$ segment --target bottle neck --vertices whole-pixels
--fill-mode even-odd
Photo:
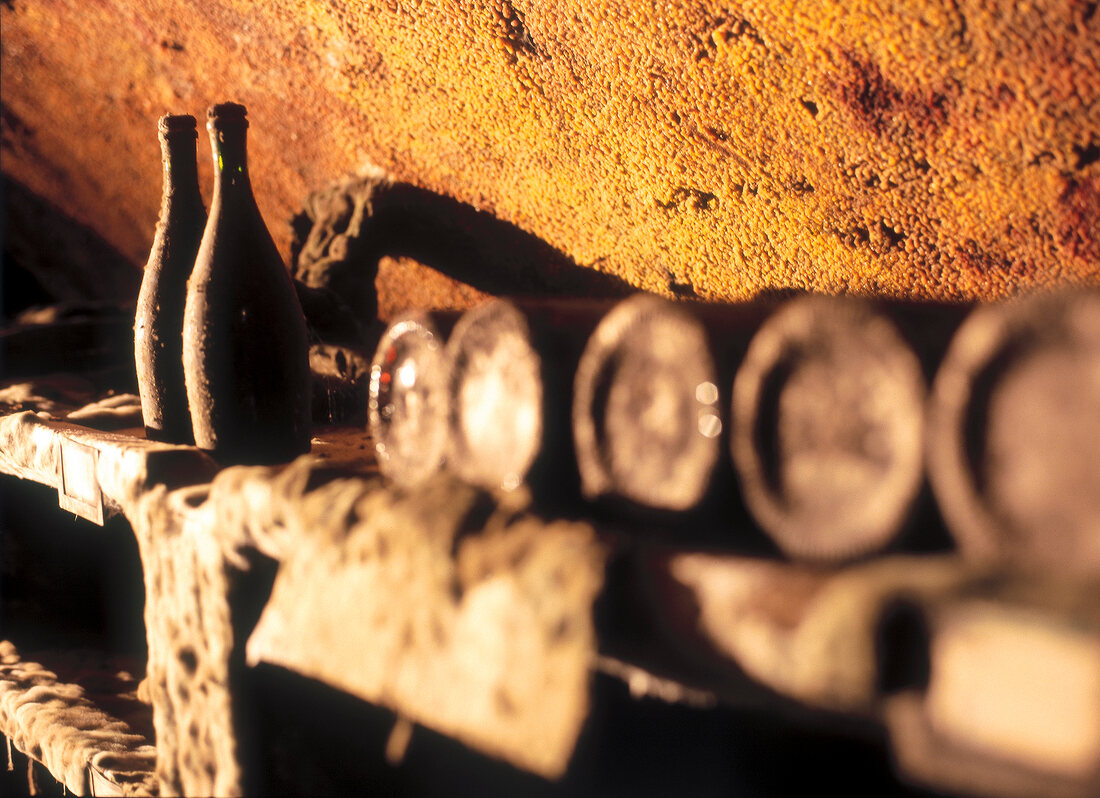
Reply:
[[[221,128],[210,127],[210,134],[216,179],[214,188],[218,191],[250,191],[250,182],[247,164],[246,141],[246,125]]]
[[[166,199],[182,194],[198,196],[198,176],[196,156],[196,137],[193,131],[189,133],[161,134],[162,159],[164,176],[164,194]]]

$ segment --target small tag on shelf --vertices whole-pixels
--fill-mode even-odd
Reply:
[[[105,523],[102,496],[96,473],[98,451],[94,448],[67,438],[63,435],[59,437],[58,478],[58,494],[60,507],[101,526]]]

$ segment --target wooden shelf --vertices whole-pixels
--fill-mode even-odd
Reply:
[[[156,795],[156,750],[152,740],[152,707],[137,700],[138,678],[125,669],[135,664],[85,651],[42,652],[24,658],[9,641],[0,641],[0,731],[16,749],[45,766],[51,775],[75,795]]]

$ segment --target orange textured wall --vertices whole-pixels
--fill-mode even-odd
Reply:
[[[549,243],[581,266],[604,271],[647,290],[733,300],[773,287],[943,297],[1000,296],[1027,285],[1100,279],[1100,15],[1095,2],[828,2],[477,2],[166,0],[5,0],[2,5],[3,171],[95,229],[138,265],[145,260],[161,192],[155,121],[164,111],[202,113],[210,103],[233,98],[250,106],[253,178],[261,208],[283,252],[289,251],[289,220],[309,191],[373,164],[406,181],[490,212]]]

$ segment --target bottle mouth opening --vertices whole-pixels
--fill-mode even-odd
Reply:
[[[246,106],[237,103],[228,102],[215,105],[208,109],[208,117],[207,124],[208,128],[217,129],[232,127],[248,127]]]
[[[172,114],[166,114],[159,119],[158,126],[158,130],[161,135],[168,135],[191,134],[191,136],[197,137],[197,122],[194,116],[187,114],[176,115]]]

